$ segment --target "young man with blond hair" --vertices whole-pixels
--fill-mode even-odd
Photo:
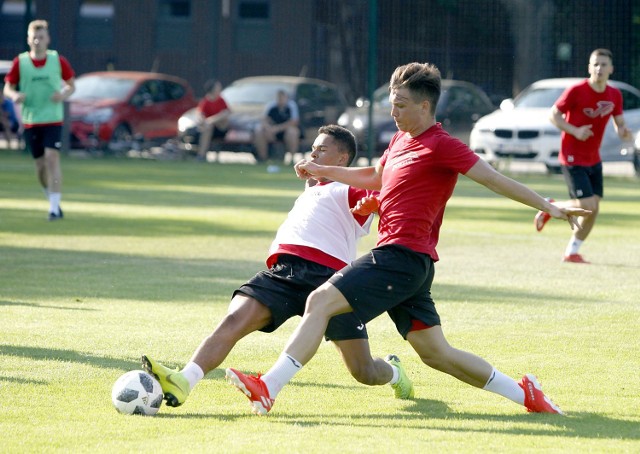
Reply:
[[[71,96],[75,89],[75,74],[69,62],[55,51],[49,49],[50,39],[47,21],[35,20],[28,25],[27,42],[30,49],[16,57],[9,72],[5,77],[4,95],[17,104],[22,104],[21,112],[25,142],[35,161],[37,176],[49,201],[49,220],[54,221],[64,218],[60,205],[62,186],[62,173],[59,154],[64,116],[63,102]]]

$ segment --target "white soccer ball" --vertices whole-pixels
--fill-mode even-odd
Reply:
[[[123,374],[115,383],[112,389],[112,401],[116,409],[122,414],[154,415],[158,412],[163,400],[163,395],[160,383],[154,377],[142,370],[135,370]]]

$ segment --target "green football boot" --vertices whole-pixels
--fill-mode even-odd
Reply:
[[[412,381],[410,380],[403,367],[397,355],[388,355],[385,359],[386,362],[397,368],[400,377],[396,383],[391,385],[394,391],[394,394],[397,399],[410,399],[414,397],[414,389]]]
[[[169,369],[147,356],[143,355],[141,359],[142,368],[148,373],[154,376],[160,383],[167,405],[173,407],[178,407],[184,403],[190,391],[190,386],[186,378],[183,374],[176,370]]]

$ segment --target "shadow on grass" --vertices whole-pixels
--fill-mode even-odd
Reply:
[[[0,288],[7,283],[0,305],[27,305],[23,301],[41,297],[61,298],[80,303],[88,298],[133,299],[158,302],[193,301],[210,300],[215,297],[230,297],[235,288],[265,266],[263,261],[203,258],[191,259],[130,255],[122,253],[74,251],[34,248],[16,248],[3,245],[0,249],[0,257],[11,257],[12,267],[2,270],[0,277]],[[34,286],[25,276],[36,276],[45,273],[48,277],[47,285]],[[47,308],[49,306],[32,303],[33,307]],[[51,306],[60,309],[67,307]]]
[[[12,345],[0,344],[0,355],[27,358],[38,361],[46,361],[55,360],[87,364],[102,368],[113,369],[125,371],[140,369],[140,363],[130,360],[120,359],[83,353],[73,350],[22,346]]]
[[[486,433],[595,439],[640,440],[637,421],[609,417],[594,413],[584,412],[575,412],[566,416],[543,414],[524,413],[520,415],[508,415],[461,412],[452,412],[444,402],[428,399],[415,399],[397,413],[381,415],[377,414],[345,414],[343,419],[340,415],[330,414],[297,413],[281,414],[277,413],[277,407],[269,417],[271,421],[310,427],[326,425],[329,418],[334,426],[341,425],[345,426],[378,428],[382,430],[399,429],[422,429],[429,426],[429,422],[438,421],[457,422],[456,424],[438,425],[436,430],[465,433]],[[484,428],[460,427],[460,423],[468,422],[484,422],[493,426]],[[378,420],[379,424],[370,422]]]
[[[257,237],[261,236],[270,237],[274,236],[275,228],[242,228],[248,216],[239,214],[236,219],[232,219],[228,216],[223,220],[217,219],[214,212],[208,219],[198,220],[191,219],[135,218],[125,218],[109,217],[98,212],[92,213],[75,213],[65,208],[65,218],[62,222],[50,223],[45,219],[45,203],[41,211],[32,210],[0,209],[0,216],[3,220],[0,224],[0,232],[6,232],[10,233],[19,232],[25,235],[58,235],[62,237],[118,236],[150,238],[168,236],[174,237],[185,236],[200,236]],[[132,217],[136,208],[131,208]],[[166,214],[172,211],[167,207]]]
[[[53,309],[73,311],[97,311],[96,309],[79,307],[56,306],[52,305],[48,305],[36,303],[29,303],[25,302],[15,301],[0,300],[0,306],[20,306],[38,308],[49,309]]]
[[[0,382],[4,382],[15,383],[23,385],[48,385],[48,382],[41,380],[37,380],[20,377],[8,377],[0,376]]]

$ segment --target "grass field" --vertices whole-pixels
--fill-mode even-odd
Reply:
[[[51,223],[45,220],[48,205],[35,180],[32,159],[21,153],[0,151],[0,452],[485,452],[640,452],[640,182],[632,178],[606,178],[606,197],[597,226],[581,252],[594,263],[590,266],[563,264],[560,260],[570,233],[568,225],[554,220],[539,234],[532,226],[533,210],[497,196],[462,177],[446,213],[433,292],[448,340],[455,346],[481,355],[503,372],[518,379],[523,373],[536,373],[548,394],[569,416],[531,414],[499,396],[478,390],[424,366],[384,315],[369,325],[373,354],[398,353],[416,387],[415,401],[396,401],[389,386],[367,387],[352,380],[331,345],[324,343],[314,359],[279,396],[271,415],[260,418],[250,414],[247,400],[223,380],[225,366],[264,373],[275,360],[298,321],[293,319],[275,334],[254,333],[239,343],[226,361],[195,388],[186,404],[178,408],[163,407],[155,418],[118,415],[110,401],[111,385],[123,372],[139,368],[138,359],[144,352],[171,366],[182,366],[225,312],[232,291],[262,267],[271,239],[303,185],[289,169],[270,175],[263,166],[172,161],[63,158],[65,220]],[[545,195],[563,199],[566,192],[561,176],[521,175],[515,177]],[[363,252],[375,243],[373,234],[360,245]]]

